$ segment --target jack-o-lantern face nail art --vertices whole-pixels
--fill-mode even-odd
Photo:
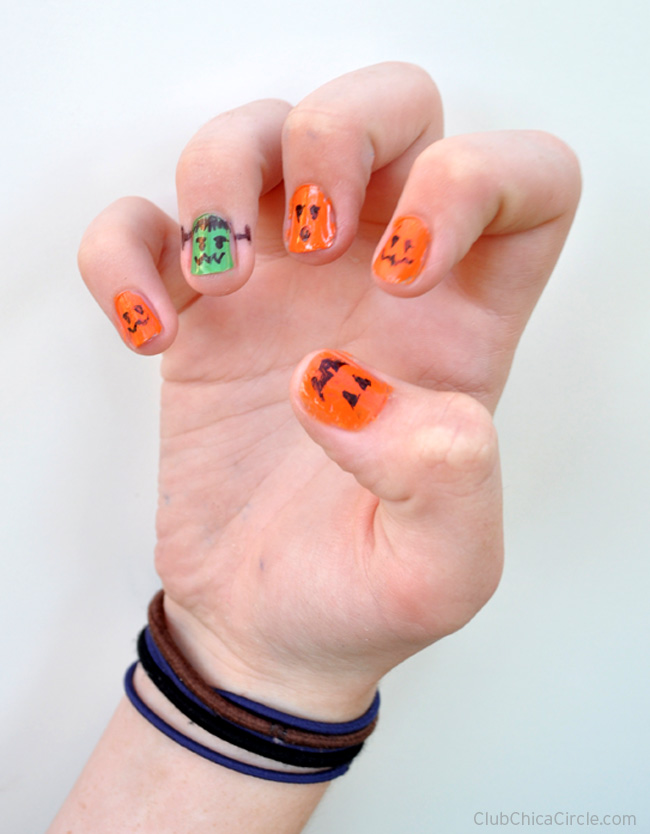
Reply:
[[[421,220],[414,216],[405,216],[396,219],[391,227],[389,235],[373,265],[373,271],[380,278],[390,283],[410,283],[415,279],[422,269],[430,241],[430,236],[427,228]]]
[[[161,332],[162,328],[160,321],[141,296],[129,291],[124,291],[115,298],[115,306],[119,322],[121,326],[125,336],[134,347],[140,347]]]
[[[300,396],[307,412],[322,422],[349,430],[359,430],[371,422],[379,415],[392,391],[392,387],[360,367],[352,357],[345,353],[337,351],[322,351],[311,360],[303,376],[300,388]]]
[[[191,271],[193,275],[204,275],[224,272],[234,267],[233,239],[232,230],[228,221],[215,214],[208,213],[200,216],[193,223],[191,233],[192,240]]]
[[[295,192],[290,202],[288,230],[286,236],[288,247],[291,252],[300,253],[326,249],[332,246],[336,233],[336,225],[332,203],[316,185],[309,184],[300,187]]]

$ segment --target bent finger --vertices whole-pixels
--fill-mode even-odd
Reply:
[[[113,323],[127,345],[138,353],[150,355],[162,352],[173,342],[177,331],[177,311],[187,306],[196,295],[184,281],[178,266],[178,255],[180,248],[178,225],[152,203],[140,198],[123,198],[110,205],[93,221],[84,234],[79,248],[78,263],[82,278],[102,309]]]
[[[560,252],[575,213],[580,193],[580,173],[576,157],[564,143],[549,134],[531,131],[509,131],[453,137],[432,144],[416,159],[393,216],[373,256],[373,272],[380,287],[397,296],[416,296],[426,292],[443,280],[472,251],[475,256],[471,275],[465,277],[459,269],[454,276],[474,298],[500,312],[514,312],[513,306],[528,309],[538,296]]]
[[[411,618],[433,632],[436,628],[431,612],[453,629],[463,624],[492,594],[500,577],[502,560],[501,488],[497,437],[489,412],[472,397],[455,392],[439,392],[414,386],[379,373],[348,354],[338,351],[320,351],[304,358],[292,378],[291,394],[294,410],[307,432],[341,468],[353,474],[360,485],[380,500],[375,514],[373,567],[378,576],[392,575],[391,582],[376,587],[391,600],[390,605],[405,609],[392,612],[401,621]]]
[[[436,86],[425,71],[410,64],[390,62],[353,72],[331,81],[306,97],[289,113],[283,128],[283,163],[287,203],[285,221],[285,242],[290,253],[314,264],[330,262],[343,254],[354,239],[368,184],[373,173],[385,168],[380,190],[374,190],[373,220],[385,219],[392,210],[411,162],[418,152],[442,134],[442,106]]]
[[[238,289],[249,279],[254,267],[259,198],[282,180],[280,137],[283,123],[290,106],[279,99],[254,102],[218,116],[199,130],[184,150],[179,160],[176,177],[182,236],[181,266],[187,283],[201,293],[208,295],[225,295]]]

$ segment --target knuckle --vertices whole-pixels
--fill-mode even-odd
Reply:
[[[326,109],[298,106],[289,113],[284,123],[282,133],[282,146],[305,145],[328,148],[333,142],[337,142],[341,136],[349,136],[359,132],[359,127],[349,114],[334,112]]]
[[[560,168],[563,172],[568,185],[578,196],[582,186],[582,178],[580,162],[576,153],[566,142],[553,134],[542,131],[535,131],[531,132],[542,147],[544,147],[547,153],[554,156],[557,160]]]
[[[209,175],[213,164],[213,160],[209,143],[195,138],[191,143],[186,146],[179,157],[176,168],[176,180],[178,187],[190,187],[193,182],[201,183]]]
[[[108,229],[96,230],[91,226],[84,236],[80,244],[77,255],[77,261],[80,273],[84,279],[107,262],[109,262],[114,253],[119,250],[121,243],[118,235],[113,231]]]
[[[568,143],[554,134],[543,130],[528,130],[519,132],[521,137],[537,155],[555,166],[557,173],[565,177],[568,181],[579,185],[581,181],[581,171],[578,156]]]
[[[459,137],[452,140],[444,140],[433,143],[424,149],[415,161],[412,172],[416,180],[428,184],[438,192],[448,195],[449,199],[460,200],[471,195],[472,200],[479,203],[488,203],[492,201],[500,186],[499,174],[490,162],[486,149],[469,140]]]
[[[425,90],[436,100],[440,100],[440,94],[437,85],[428,71],[418,64],[410,62],[395,62],[397,66],[401,66],[411,77],[414,82],[420,83]]]
[[[469,477],[476,479],[481,479],[488,476],[495,468],[498,458],[498,446],[496,430],[490,414],[477,400],[466,394],[452,394],[449,398],[443,413],[434,426],[429,426],[422,430],[417,438],[417,453],[421,464],[428,469],[435,468],[444,471],[451,479]]]
[[[91,244],[86,234],[81,242],[77,254],[77,262],[79,270],[82,276],[86,275],[93,261],[93,253]]]
[[[152,204],[142,198],[136,197],[122,197],[111,204],[99,215],[94,219],[84,233],[77,252],[77,264],[82,277],[86,282],[99,279],[104,272],[112,269],[138,240],[138,225],[133,219],[148,217]]]

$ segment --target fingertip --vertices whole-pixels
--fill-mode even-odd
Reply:
[[[491,416],[485,407],[468,395],[451,392],[440,392],[418,387],[375,371],[341,350],[323,350],[309,355],[297,366],[292,382],[292,404],[301,423],[310,436],[340,468],[354,475],[358,483],[384,502],[394,516],[427,523],[435,497],[452,499],[482,490],[485,483],[498,484],[498,444]]]
[[[385,292],[396,297],[412,298],[420,296],[437,286],[453,266],[456,260],[456,242],[449,230],[434,228],[435,219],[415,207],[412,211],[398,212],[384,233],[372,257],[372,275],[377,286]]]
[[[431,236],[427,224],[418,215],[406,214],[395,218],[382,238],[375,255],[372,268],[376,277],[387,284],[407,285],[412,283],[422,271],[430,248]]]
[[[171,345],[175,337],[177,329],[177,314],[172,305],[161,299],[156,305],[140,291],[129,289],[119,290],[113,300],[113,321],[126,346],[139,355],[156,355],[161,353]]]
[[[121,199],[110,205],[90,224],[81,241],[77,259],[82,278],[104,312],[111,321],[127,347],[141,355],[156,355],[169,347],[176,336],[178,321],[173,298],[184,306],[189,292],[177,268],[177,225],[154,205],[143,199],[130,197]]]
[[[393,386],[368,369],[348,353],[338,350],[321,350],[310,354],[297,366],[292,379],[292,400],[303,423],[314,421],[324,427],[330,427],[351,432],[359,432],[373,422],[383,410],[393,390]]]
[[[299,254],[331,248],[335,241],[337,228],[332,202],[325,194],[319,186],[313,183],[308,183],[298,187],[290,197],[285,227],[285,240],[289,252]]]
[[[335,261],[345,253],[354,239],[357,231],[360,199],[355,200],[351,194],[340,194],[330,195],[319,185],[313,182],[300,184],[291,194],[287,201],[283,234],[286,251],[289,255],[306,264],[317,266]]]

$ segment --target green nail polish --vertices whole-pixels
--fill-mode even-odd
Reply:
[[[192,261],[191,272],[195,275],[215,274],[227,271],[234,266],[234,261],[232,248],[233,240],[232,231],[228,221],[214,214],[204,214],[197,218],[192,227]]]

